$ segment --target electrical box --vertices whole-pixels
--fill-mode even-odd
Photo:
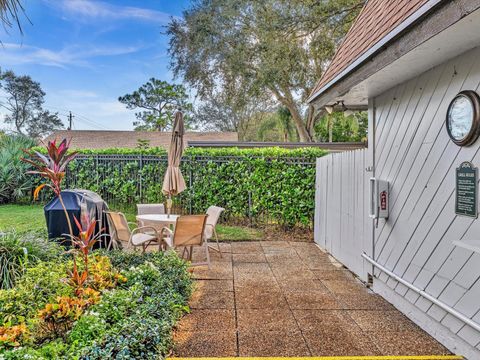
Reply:
[[[378,219],[380,218],[387,219],[389,215],[389,182],[387,181],[374,178],[370,178],[370,208],[369,215],[371,218]]]

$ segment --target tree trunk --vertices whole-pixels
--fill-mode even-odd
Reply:
[[[312,139],[310,135],[307,130],[306,126],[300,114],[296,105],[296,104],[288,103],[290,104],[285,104],[289,110],[291,114],[298,132],[300,140],[300,142],[312,142]]]
[[[305,123],[292,96],[288,91],[284,91],[285,95],[283,95],[275,88],[271,89],[277,98],[277,100],[281,102],[285,107],[287,107],[291,114],[296,128],[299,136],[300,142],[313,142],[312,138],[307,130],[306,124]]]
[[[329,139],[329,143],[332,143],[333,141],[333,123],[332,119],[330,115],[326,115],[328,116],[328,127]]]

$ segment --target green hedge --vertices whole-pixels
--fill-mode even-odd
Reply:
[[[181,167],[188,189],[175,199],[176,211],[200,213],[213,204],[224,207],[226,219],[232,220],[249,221],[256,224],[275,223],[291,227],[296,225],[311,226],[314,211],[315,173],[315,159],[326,154],[325,150],[314,148],[293,149],[269,148],[244,149],[228,148],[212,149],[188,148],[183,157]],[[158,157],[144,151],[125,149],[120,154],[113,150],[91,151],[81,151],[81,156],[71,163],[67,177],[68,186],[72,188],[85,188],[99,193],[114,209],[132,209],[138,203],[164,202],[164,197],[161,192],[163,177],[167,164],[164,150],[156,150]]]
[[[249,157],[254,156],[282,158],[303,158],[306,160],[314,161],[318,157],[324,156],[328,151],[322,149],[313,147],[303,148],[288,149],[277,147],[253,148],[237,148],[233,147],[223,148],[196,148],[193,147],[185,149],[184,156],[230,156]],[[167,155],[167,151],[161,147],[150,147],[152,148],[141,149],[119,148],[97,149],[78,149],[74,151],[84,155],[141,155]],[[31,148],[42,153],[46,153],[45,147],[40,146]]]

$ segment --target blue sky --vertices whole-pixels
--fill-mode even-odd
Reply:
[[[0,40],[4,43],[0,48],[0,68],[4,70],[11,69],[17,74],[27,74],[40,83],[46,94],[46,108],[59,114],[66,124],[66,113],[70,110],[74,115],[74,129],[99,129],[120,130],[133,128],[134,112],[125,109],[124,105],[118,102],[117,98],[136,89],[151,77],[172,81],[173,76],[168,66],[170,60],[167,53],[169,38],[161,34],[171,17],[179,17],[184,9],[188,7],[189,0],[136,0],[112,0],[108,1],[86,0],[25,0],[25,10],[33,25],[23,20],[23,36],[17,31],[0,29]],[[0,128],[6,128],[0,112]]]

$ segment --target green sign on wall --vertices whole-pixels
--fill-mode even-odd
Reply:
[[[455,210],[457,215],[467,216],[476,218],[478,214],[477,195],[477,180],[478,176],[477,168],[475,168],[471,162],[463,162],[456,170],[456,187]]]

